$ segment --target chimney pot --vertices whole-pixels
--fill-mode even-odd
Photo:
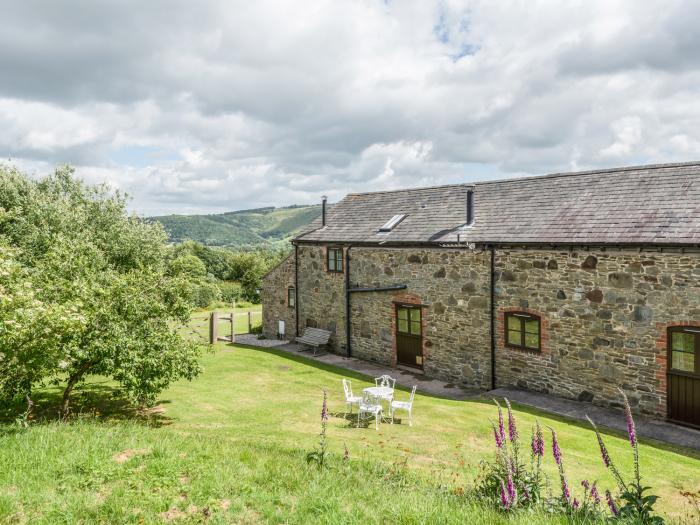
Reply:
[[[323,195],[322,198],[322,227],[326,227],[326,218],[327,200],[327,196]]]

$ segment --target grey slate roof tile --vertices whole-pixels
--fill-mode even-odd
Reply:
[[[589,243],[612,244],[629,243],[696,244],[700,243],[700,162],[692,163],[656,165],[490,181],[466,185],[453,185],[382,192],[350,194],[329,209],[326,227],[322,228],[320,218],[311,224],[308,232],[296,237],[300,241],[359,243],[455,243],[458,231],[463,242],[508,243]],[[473,226],[465,229],[467,186],[474,186],[476,218]],[[394,215],[404,213],[408,215],[391,233],[377,233],[378,228]]]

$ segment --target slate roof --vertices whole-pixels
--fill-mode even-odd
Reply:
[[[490,243],[601,244],[683,244],[700,245],[700,162],[642,166],[480,182],[467,185],[453,185],[393,191],[350,194],[329,209],[326,227],[322,228],[320,218],[311,224],[308,232],[297,236],[298,241],[395,244],[428,243],[443,244],[456,242],[458,232],[462,242]],[[475,199],[475,223],[466,229],[466,198],[468,186],[473,187]],[[408,215],[391,233],[377,233],[378,228],[396,214],[404,213]]]

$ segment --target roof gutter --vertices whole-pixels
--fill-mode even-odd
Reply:
[[[700,249],[700,243],[662,243],[640,242],[617,242],[613,243],[593,242],[495,242],[481,241],[471,241],[476,246],[490,246],[511,248],[515,247],[536,248],[561,248],[572,249],[582,247],[592,247],[612,250],[620,248],[647,248],[657,250],[666,248],[673,249]],[[412,241],[406,242],[389,241],[375,242],[360,241],[352,242],[352,246],[359,247],[392,248],[417,248],[448,249],[461,249],[465,247],[463,239],[461,243],[453,242]],[[331,244],[342,244],[348,242],[343,240],[331,241],[306,240],[297,238],[292,241],[300,244],[324,246]]]

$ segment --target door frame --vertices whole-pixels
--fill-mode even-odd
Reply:
[[[425,318],[425,310],[424,305],[420,304],[407,303],[403,302],[394,302],[394,313],[395,327],[394,332],[395,354],[395,359],[396,365],[404,366],[419,370],[424,370],[425,366],[424,338]],[[418,310],[420,313],[420,320],[421,332],[419,336],[416,336],[412,334],[401,333],[402,336],[413,337],[419,340],[419,344],[421,361],[421,365],[403,363],[399,362],[399,309],[404,308],[410,310]],[[410,329],[410,318],[409,320],[409,331]]]
[[[700,428],[700,424],[688,422],[671,417],[671,412],[672,402],[671,400],[672,392],[670,388],[671,382],[671,377],[686,377],[700,382],[700,326],[678,325],[671,325],[666,328],[667,345],[666,349],[667,365],[666,369],[667,409],[667,420],[671,421],[678,424],[694,428]],[[695,372],[685,372],[672,369],[673,335],[671,335],[675,332],[695,333]]]

